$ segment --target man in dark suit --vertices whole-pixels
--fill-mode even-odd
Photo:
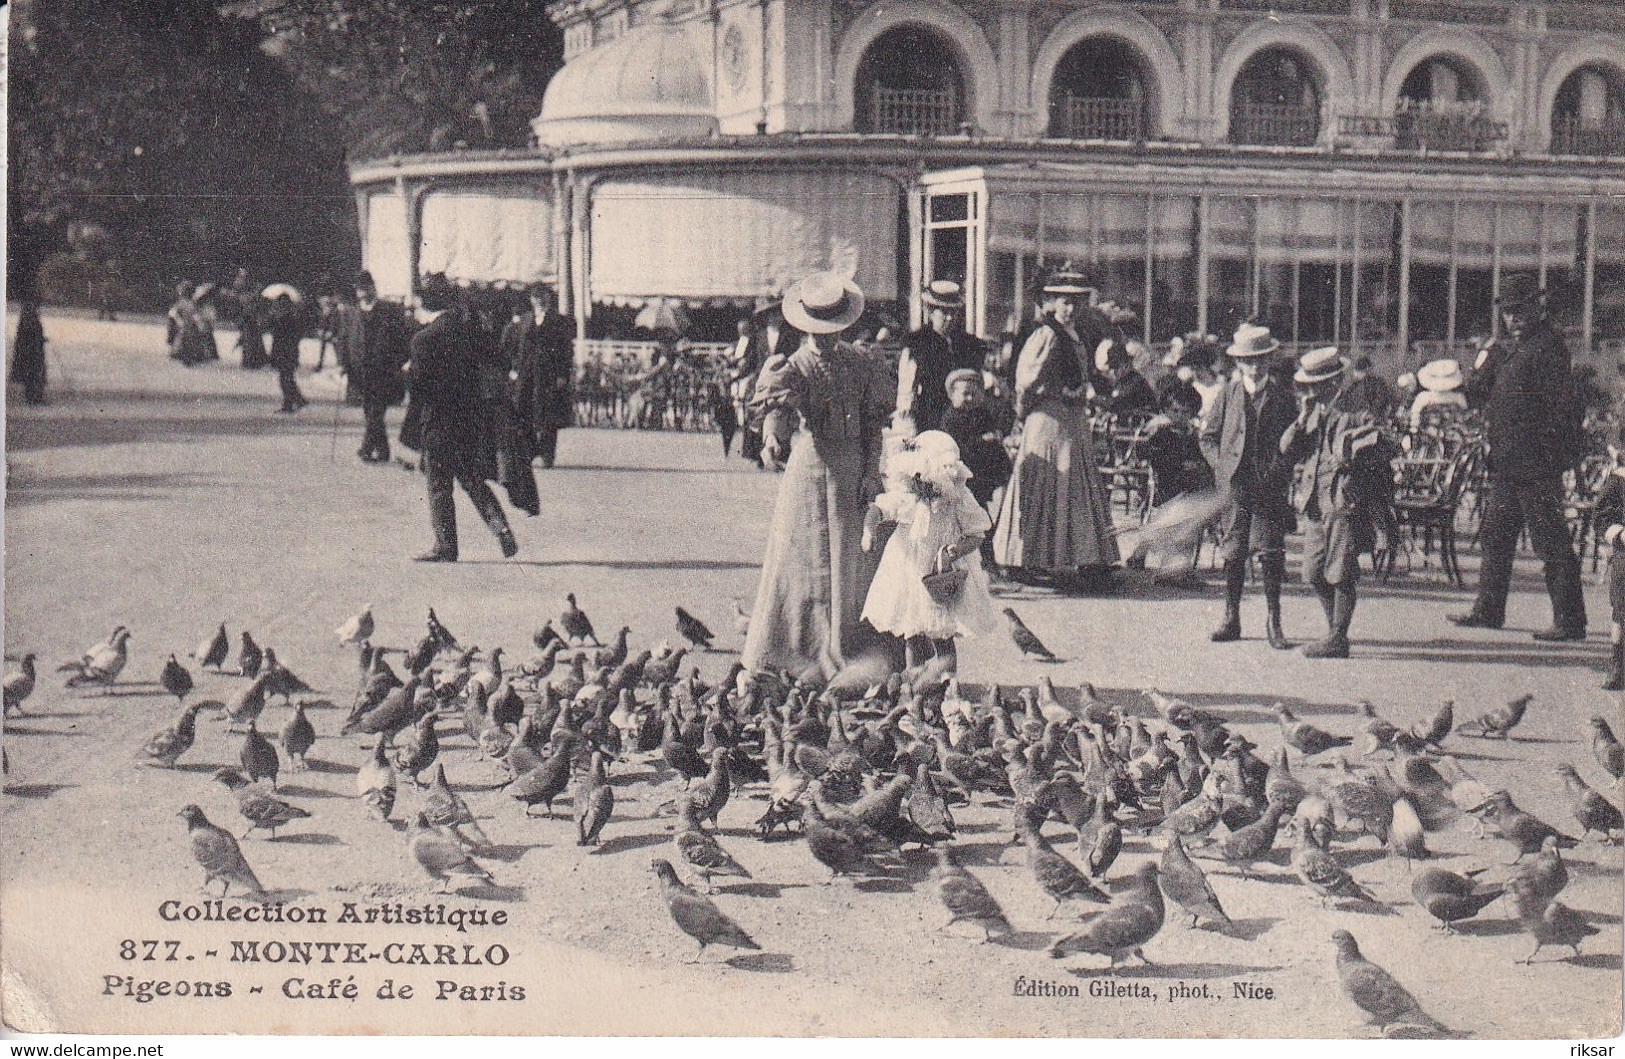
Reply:
[[[936,280],[921,293],[927,325],[907,334],[903,343],[903,359],[912,363],[912,386],[908,392],[900,392],[897,413],[899,418],[911,416],[918,432],[939,429],[942,416],[948,407],[946,380],[953,371],[965,369],[979,371],[985,358],[984,346],[962,328],[964,300],[960,284],[949,280]],[[904,380],[910,377],[906,367],[899,371]]]
[[[1587,623],[1578,561],[1564,517],[1563,473],[1578,464],[1582,455],[1579,404],[1572,379],[1570,356],[1561,338],[1548,324],[1542,306],[1543,292],[1532,282],[1516,277],[1505,285],[1497,298],[1504,334],[1482,352],[1466,393],[1473,407],[1482,408],[1487,427],[1489,491],[1481,526],[1483,553],[1477,597],[1470,612],[1448,617],[1458,627],[1501,628],[1517,542],[1526,527],[1533,550],[1542,561],[1554,615],[1553,627],[1533,634],[1539,641],[1579,641],[1585,638]]]
[[[557,311],[554,293],[546,283],[532,283],[527,289],[529,312],[507,325],[500,342],[509,367],[515,412],[521,428],[528,431],[545,468],[554,467],[559,432],[573,421],[573,392],[575,320]]]
[[[457,303],[456,293],[443,275],[431,275],[423,279],[419,304],[431,321],[411,338],[408,378],[412,401],[420,413],[420,443],[426,467],[430,515],[435,541],[432,550],[416,558],[424,562],[457,562],[459,552],[453,484],[461,486],[499,542],[504,557],[513,557],[518,547],[503,510],[486,481],[497,476],[485,429],[486,410],[481,395],[478,359],[479,337],[467,308]]]
[[[410,328],[401,311],[396,305],[379,300],[371,272],[363,271],[357,275],[354,286],[356,303],[340,307],[334,335],[335,353],[341,371],[346,374],[348,399],[361,405],[364,417],[364,436],[357,456],[364,462],[388,463],[391,454],[385,421],[386,410],[404,399],[405,387],[402,371],[409,355]]]
[[[1213,468],[1217,487],[1231,491],[1224,515],[1221,554],[1224,562],[1226,594],[1224,622],[1210,635],[1213,642],[1233,642],[1241,637],[1240,610],[1249,555],[1257,557],[1267,605],[1266,635],[1272,649],[1290,649],[1281,625],[1281,593],[1285,569],[1285,535],[1294,523],[1289,496],[1291,467],[1280,456],[1280,437],[1299,415],[1295,395],[1270,365],[1280,345],[1263,326],[1243,325],[1226,351],[1238,370],[1220,391],[1204,421],[1200,442],[1205,457]]]

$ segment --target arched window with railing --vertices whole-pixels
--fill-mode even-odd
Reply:
[[[1402,82],[1394,116],[1394,146],[1401,150],[1485,151],[1493,141],[1504,136],[1504,130],[1490,118],[1488,93],[1483,76],[1477,69],[1456,56],[1437,55],[1418,63]]]
[[[1141,141],[1149,137],[1154,122],[1151,107],[1151,81],[1143,55],[1128,42],[1109,36],[1095,36],[1075,43],[1058,62],[1051,84],[1049,104],[1049,135],[1060,138]]]
[[[858,65],[853,123],[857,132],[917,135],[951,135],[961,132],[969,110],[965,78],[957,50],[940,32],[921,24],[906,24],[891,28],[871,42]]]
[[[1589,63],[1570,73],[1559,88],[1553,105],[1551,153],[1567,155],[1625,155],[1625,75],[1619,68],[1600,63]]]
[[[1238,144],[1294,146],[1313,146],[1319,137],[1321,114],[1321,86],[1315,69],[1306,57],[1288,47],[1269,47],[1250,57],[1237,74],[1231,93],[1230,142]]]

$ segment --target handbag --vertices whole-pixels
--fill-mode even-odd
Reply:
[[[922,582],[929,596],[938,606],[947,607],[956,601],[968,575],[967,571],[944,563],[945,550],[938,550],[935,571],[922,576]]]

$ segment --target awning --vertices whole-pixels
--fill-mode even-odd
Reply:
[[[551,198],[540,190],[502,187],[429,193],[423,202],[419,273],[444,272],[449,279],[485,283],[498,281],[525,282],[551,280],[555,277]]]
[[[1595,249],[1598,262],[1616,265],[1625,264],[1625,207],[1603,203],[1596,207]]]
[[[807,274],[828,269],[850,274],[873,302],[898,298],[899,189],[893,181],[873,174],[838,171],[766,171],[752,172],[700,172],[603,182],[593,190],[590,234],[591,294],[595,301],[639,303],[662,295],[701,305],[776,296]]]
[[[1539,269],[1543,242],[1546,265],[1559,268],[1573,265],[1577,254],[1578,216],[1573,206],[1544,207],[1535,203],[1494,204],[1458,203],[1414,203],[1410,218],[1411,261],[1422,266],[1447,267],[1453,259],[1459,269],[1489,270],[1495,262],[1495,244],[1499,241],[1499,261],[1502,272]]]
[[[364,266],[372,275],[381,297],[402,300],[411,293],[410,257],[407,227],[407,209],[404,195],[392,192],[378,192],[367,196],[366,225],[364,244]]]
[[[1157,257],[1177,257],[1190,252],[1191,200],[1187,195],[1158,200],[1156,207],[1150,207],[1147,196],[1102,194],[1064,190],[1006,190],[989,181],[989,248],[997,253],[1042,254],[1048,259],[1069,259],[1079,266],[1100,262],[1143,261],[1146,252],[1148,209],[1153,209],[1157,236],[1152,249]]]

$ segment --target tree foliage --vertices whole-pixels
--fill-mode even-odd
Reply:
[[[258,20],[271,36],[270,51],[279,56],[339,122],[352,159],[457,147],[521,147],[529,142],[528,122],[538,113],[547,82],[562,62],[562,36],[547,15],[545,0],[466,0],[457,4],[435,0],[243,0],[229,10]]]

